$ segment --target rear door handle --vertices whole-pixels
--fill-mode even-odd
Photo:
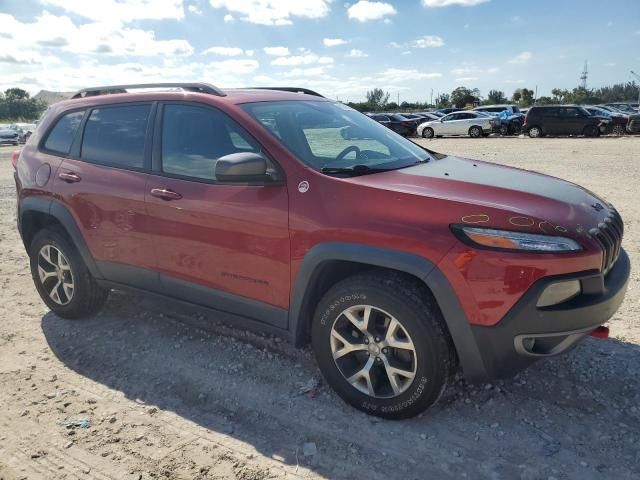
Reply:
[[[81,181],[81,177],[76,174],[73,172],[60,172],[58,175],[59,178],[64,181],[68,183],[76,183]]]
[[[151,195],[158,198],[168,201],[173,200],[178,200],[182,198],[182,195],[172,190],[166,189],[155,188],[151,190]]]

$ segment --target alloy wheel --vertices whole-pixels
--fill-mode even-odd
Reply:
[[[47,244],[42,247],[38,254],[37,264],[38,275],[43,288],[52,300],[58,304],[63,306],[69,304],[73,298],[74,288],[74,281],[71,267],[67,259],[61,251],[53,245]]]
[[[392,398],[402,394],[411,386],[416,375],[417,359],[415,346],[407,331],[400,321],[390,314],[378,308],[368,305],[357,305],[348,308],[338,315],[332,327],[330,342],[332,355],[337,367],[345,379],[360,392],[375,398]]]

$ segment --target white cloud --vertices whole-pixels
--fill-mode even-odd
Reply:
[[[223,20],[226,23],[233,23],[235,20],[233,16],[234,15],[229,14],[225,14]]]
[[[464,66],[466,67],[461,67],[452,69],[450,72],[455,75],[462,75],[477,72],[479,68],[470,66]]]
[[[126,23],[138,20],[154,20],[171,19],[180,20],[184,18],[184,11],[183,0],[101,0],[98,6],[95,2],[84,0],[40,0],[43,4],[61,8],[67,12],[92,20],[104,23]]]
[[[395,15],[397,12],[393,5],[383,2],[363,0],[359,0],[358,2],[348,7],[347,12],[349,18],[362,22],[373,20],[378,20],[390,15]]]
[[[431,73],[421,72],[415,69],[406,69],[388,68],[381,73],[378,78],[384,82],[402,82],[415,80],[439,78],[442,77],[442,73]]]
[[[272,65],[281,66],[295,66],[315,64],[330,64],[334,62],[334,59],[331,57],[323,56],[319,56],[313,53],[306,53],[302,55],[287,56],[283,56],[275,59],[271,62]]]
[[[196,15],[202,15],[203,13],[201,9],[196,5],[189,5],[188,7],[188,11]]]
[[[307,18],[312,19],[325,17],[329,12],[329,4],[331,0],[306,0],[302,1],[298,0],[209,0],[210,5],[214,8],[224,8],[228,11],[240,15],[240,20],[255,24],[268,25],[287,25],[292,24],[293,17]]]
[[[493,74],[494,73],[498,73],[500,70],[500,68],[496,67],[491,67],[487,69],[487,73]]]
[[[410,55],[412,52],[410,50],[407,50],[400,53],[403,55]]]
[[[410,46],[416,48],[436,48],[444,46],[444,41],[441,37],[437,36],[430,35],[426,35],[422,37],[411,42]]]
[[[455,79],[455,82],[466,82],[475,81],[479,79],[476,77],[461,77]]]
[[[215,46],[207,49],[202,53],[207,54],[212,54],[224,56],[240,56],[244,54],[243,49],[236,47],[225,47]]]
[[[423,6],[428,7],[443,7],[455,5],[466,6],[473,6],[490,1],[488,0],[422,0]]]
[[[514,64],[524,64],[528,62],[532,57],[532,53],[528,51],[525,51],[517,55],[510,60],[509,59],[509,63]]]
[[[323,38],[323,43],[325,47],[331,47],[343,45],[350,43],[349,41],[341,38]]]
[[[286,56],[290,55],[290,50],[286,47],[281,46],[277,46],[275,47],[265,47],[263,48],[264,52],[268,55],[280,57]]]
[[[43,48],[55,48],[61,51],[77,54],[103,54],[111,56],[144,56],[167,55],[187,56],[193,54],[193,49],[188,41],[179,39],[167,40],[156,40],[154,31],[126,27],[121,24],[98,22],[85,23],[78,26],[72,22],[70,18],[65,16],[55,16],[45,11],[31,23],[24,23],[7,14],[0,14],[0,23],[3,27],[3,31],[11,36],[11,41],[25,50],[29,50],[28,46],[32,45],[35,51],[39,51]],[[3,42],[3,47],[11,42]]]
[[[245,74],[253,72],[259,68],[259,62],[255,60],[251,59],[231,59],[223,61],[209,63],[208,65],[215,69],[225,71],[229,73],[240,74]]]
[[[361,58],[368,57],[368,54],[367,54],[361,50],[357,49],[351,49],[351,50],[347,55],[347,57],[354,58]]]
[[[318,67],[302,68],[295,68],[289,71],[285,72],[281,74],[284,78],[299,77],[315,77],[325,75],[327,66],[316,66]]]

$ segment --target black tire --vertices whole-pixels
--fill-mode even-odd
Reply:
[[[347,278],[334,286],[323,296],[317,307],[312,324],[312,344],[320,370],[327,382],[343,400],[360,410],[373,415],[390,419],[401,419],[415,416],[436,403],[452,379],[457,365],[455,350],[438,307],[433,298],[419,287],[418,281],[395,273],[372,271]],[[385,312],[397,320],[416,350],[414,356],[402,348],[391,348],[373,353],[369,350],[347,353],[342,358],[355,363],[371,361],[372,383],[381,388],[390,388],[389,376],[384,365],[405,359],[408,354],[416,373],[411,381],[406,380],[402,392],[388,396],[373,396],[356,388],[341,371],[333,356],[331,340],[334,326],[346,321],[349,327],[353,326],[343,314],[350,307],[357,308],[361,305],[368,305],[378,310],[373,329],[385,328]],[[351,331],[350,337],[360,348],[367,339],[361,330]],[[371,340],[365,348],[378,348],[372,335]],[[380,335],[385,342],[388,332]],[[385,358],[383,364],[378,355]]]
[[[430,127],[425,127],[422,132],[422,137],[425,138],[433,138],[434,136],[434,130]]]
[[[475,138],[479,138],[481,137],[483,132],[481,128],[477,126],[472,126],[471,128],[470,126],[468,133],[470,137]]]
[[[45,304],[58,316],[69,319],[76,319],[90,316],[100,310],[108,298],[109,290],[99,286],[87,268],[81,256],[63,229],[54,227],[44,229],[38,232],[31,243],[29,251],[32,277],[37,290]],[[40,278],[38,266],[44,261],[40,256],[41,251],[47,244],[60,251],[68,264],[73,286],[73,291],[69,298],[65,297],[68,303],[64,304],[57,303],[49,294],[49,290],[45,288],[45,284],[50,288],[51,280],[56,281],[55,278],[48,279],[43,283]],[[59,300],[62,295],[58,295]]]
[[[625,125],[621,124],[616,124],[612,129],[611,134],[617,136],[621,136],[625,135],[626,131]]]
[[[543,133],[541,128],[537,126],[533,126],[529,128],[527,133],[530,138],[539,138],[543,136]]]
[[[583,135],[586,137],[599,137],[600,135],[600,131],[598,126],[589,125],[583,128]]]
[[[509,134],[509,127],[506,125],[501,125],[500,130],[500,134],[503,136],[508,136]]]

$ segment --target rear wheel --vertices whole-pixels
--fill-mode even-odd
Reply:
[[[530,138],[538,138],[542,136],[542,129],[541,131],[540,127],[534,126],[532,127],[530,127],[528,131],[528,134]]]
[[[327,292],[319,304],[313,320],[312,333],[312,344],[320,369],[328,383],[341,398],[356,408],[377,416],[394,419],[406,418],[416,415],[432,405],[437,401],[452,377],[456,364],[455,353],[438,308],[434,301],[425,297],[414,282],[399,275],[383,273],[377,274],[372,273],[351,277],[337,284]]]
[[[473,137],[474,138],[478,138],[482,136],[482,130],[480,127],[476,126],[472,126],[469,130],[469,136]]]
[[[30,264],[33,281],[42,299],[49,308],[60,317],[74,319],[92,315],[101,309],[108,297],[109,290],[98,286],[74,245],[62,229],[48,228],[37,233],[30,246]]]
[[[422,137],[425,138],[433,138],[434,136],[434,131],[431,127],[427,127],[423,129],[422,133]]]
[[[626,131],[625,126],[622,124],[617,124],[613,126],[612,133],[613,135],[620,136],[625,135]]]

